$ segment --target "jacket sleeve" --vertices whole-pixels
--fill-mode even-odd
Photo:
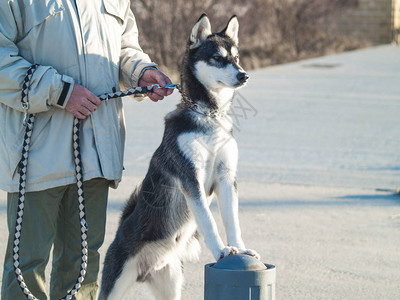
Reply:
[[[21,95],[22,83],[26,73],[32,63],[19,55],[19,50],[16,44],[18,37],[18,25],[16,19],[20,19],[20,13],[17,6],[10,7],[10,1],[0,1],[0,102],[10,107],[19,111],[23,111],[21,104]],[[49,66],[39,66],[33,74],[29,91],[29,113],[37,113],[49,110],[53,106],[64,108],[72,91],[73,85],[73,80],[71,77],[59,74],[55,69]]]
[[[138,31],[135,18],[128,4],[127,6],[127,10],[125,14],[125,26],[124,31],[122,35],[121,42],[120,71],[120,75],[121,83],[124,87],[129,88],[138,86],[138,81],[145,68],[154,67],[157,65],[152,62],[148,55],[143,52],[139,44],[138,37]]]

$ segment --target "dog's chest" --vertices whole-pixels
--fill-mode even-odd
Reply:
[[[185,158],[192,162],[195,168],[197,177],[199,181],[204,183],[207,190],[209,190],[218,176],[219,169],[222,165],[235,173],[236,169],[238,151],[236,142],[230,132],[228,132],[224,127],[220,126],[204,132],[188,132],[180,134],[177,139],[179,147]]]

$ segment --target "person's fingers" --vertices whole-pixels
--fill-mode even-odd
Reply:
[[[101,104],[101,100],[89,90],[86,88],[82,86],[80,86],[80,93],[77,95],[82,99],[86,99],[92,103],[97,106]]]
[[[70,112],[75,116],[80,119],[84,119],[96,110],[97,106],[101,104],[101,100],[95,95],[87,89],[80,85],[75,83],[72,93],[68,102],[65,109]]]
[[[164,74],[160,72],[160,74],[161,74],[163,78],[162,77],[162,81],[166,82],[166,85],[168,85],[172,84],[172,82],[169,77]],[[169,88],[165,88],[163,92],[163,96],[168,96],[172,94],[174,89]],[[160,86],[162,86],[161,83]]]
[[[97,107],[91,100],[87,99],[83,99],[82,107],[85,108],[91,112],[94,112],[97,108]]]
[[[165,80],[167,84],[172,84],[172,82],[169,77],[164,74],[163,74],[165,78],[164,80]]]
[[[148,96],[152,101],[156,102],[163,99],[164,97],[155,93],[149,93]]]
[[[164,87],[168,84],[172,84],[172,82],[169,77],[164,74],[163,73],[158,71],[155,75],[155,79],[156,81],[160,86],[166,88]]]
[[[72,114],[79,119],[83,120],[84,119],[87,117],[85,116],[79,112],[77,111]]]
[[[165,87],[167,83],[166,80],[165,75],[159,71],[154,71],[156,72],[152,72],[153,78],[153,80],[157,83],[162,87]]]
[[[170,92],[167,90],[172,90],[168,88],[156,88],[158,89],[154,89],[153,93],[154,93],[162,97],[169,95],[168,93]]]
[[[91,109],[90,109],[83,105],[78,105],[71,109],[70,112],[72,112],[74,116],[75,116],[80,119],[84,119],[88,116],[91,115],[92,112],[96,110],[96,106],[87,100],[86,101],[85,105],[90,106],[91,106]]]
[[[87,116],[91,115],[92,111],[91,111],[87,108],[85,106],[81,106],[78,108],[78,112],[87,117]]]
[[[155,89],[154,92],[155,93],[163,97],[172,94],[173,90],[174,89],[169,88],[165,88],[167,84],[172,84],[171,80],[167,76],[160,72],[158,72],[158,78],[157,78],[159,85],[163,88],[157,89]]]
[[[93,93],[86,89],[85,94],[86,98],[92,103],[97,106],[99,106],[101,104],[101,100],[95,95]]]

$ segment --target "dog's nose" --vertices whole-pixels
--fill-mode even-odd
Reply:
[[[238,81],[242,83],[247,81],[249,77],[247,73],[243,72],[239,72],[237,75],[237,77]]]

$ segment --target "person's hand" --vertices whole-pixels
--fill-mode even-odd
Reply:
[[[161,72],[155,69],[148,69],[143,72],[143,73],[138,82],[138,86],[142,87],[144,86],[148,86],[154,84],[158,84],[162,87],[164,87],[168,84],[171,84],[171,80],[165,75]],[[173,89],[165,88],[160,88],[158,89],[154,89],[153,93],[148,93],[147,95],[152,101],[156,102],[163,99],[164,97],[169,95],[173,93]]]
[[[65,109],[70,112],[75,116],[80,119],[84,119],[97,109],[97,106],[101,105],[101,100],[95,95],[87,89],[80,85],[75,83],[72,92]]]

